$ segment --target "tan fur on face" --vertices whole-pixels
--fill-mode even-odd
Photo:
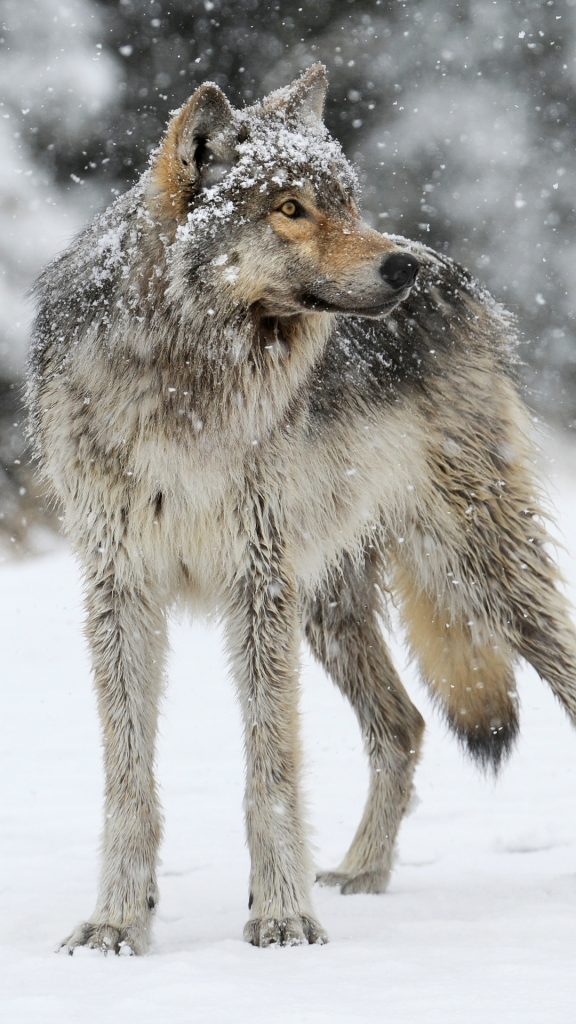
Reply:
[[[269,215],[269,222],[278,236],[293,246],[298,247],[305,256],[318,267],[318,273],[331,278],[374,262],[377,258],[393,251],[397,248],[391,240],[368,227],[361,219],[353,203],[346,209],[330,214],[319,209],[308,196],[292,192],[278,200],[278,208]],[[306,211],[306,216],[288,217],[281,212],[280,205],[293,197]]]
[[[338,306],[340,300],[348,307],[354,306],[354,299],[364,295],[366,289],[374,295],[374,304],[381,295],[381,281],[379,269],[386,255],[399,249],[392,240],[370,229],[361,219],[353,203],[345,207],[338,205],[334,212],[326,212],[314,201],[312,188],[292,190],[276,197],[271,210],[253,211],[250,233],[235,246],[232,256],[228,254],[221,271],[222,284],[231,298],[247,306],[261,304],[266,314],[289,317],[308,313],[300,298],[312,292],[321,302],[324,295],[330,307]],[[298,202],[305,212],[291,218],[281,211],[287,201]],[[320,293],[315,295],[319,282]]]

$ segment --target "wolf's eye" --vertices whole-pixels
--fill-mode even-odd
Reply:
[[[279,212],[290,218],[294,218],[305,215],[305,210],[299,203],[293,200],[286,200],[279,208]]]

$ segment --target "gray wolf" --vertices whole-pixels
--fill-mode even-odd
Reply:
[[[356,175],[321,121],[327,76],[317,64],[289,86],[242,110],[234,110],[218,86],[206,82],[176,113],[141,180],[98,218],[40,278],[29,388],[32,431],[43,476],[63,508],[65,527],[83,567],[88,635],[104,743],[105,809],[100,887],[96,909],[62,944],[71,953],[79,944],[126,953],[144,953],[157,900],[156,863],[162,823],[154,777],[154,747],[166,652],[166,616],[176,600],[221,616],[243,716],[246,754],[246,825],[251,864],[246,940],[258,946],[326,941],[310,900],[313,875],[303,820],[298,729],[298,660],[301,635],[351,704],[362,728],[372,776],[366,806],[350,848],[338,868],[317,877],[347,893],[384,891],[388,882],[398,830],[411,793],[424,724],[391,663],[380,626],[387,594],[399,605],[421,674],[452,729],[480,765],[498,767],[518,731],[514,661],[524,656],[548,683],[572,719],[576,720],[576,644],[565,603],[559,591],[533,477],[529,423],[515,384],[514,328],[511,319],[461,267],[424,246],[373,231],[359,218]]]

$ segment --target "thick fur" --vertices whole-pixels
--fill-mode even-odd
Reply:
[[[339,868],[319,878],[348,892],[383,891],[390,873],[396,835],[409,798],[424,725],[390,663],[379,624],[381,595],[391,593],[401,608],[414,658],[451,727],[481,764],[498,766],[518,730],[513,665],[519,654],[529,659],[576,721],[575,639],[550,555],[533,479],[528,422],[514,382],[514,340],[511,319],[460,267],[426,247],[373,232],[358,218],[354,173],[320,121],[325,85],[323,68],[315,66],[296,82],[245,111],[234,111],[216,85],[203,85],[175,116],[141,181],[93,223],[40,280],[29,392],[33,436],[43,475],[64,508],[65,526],[84,567],[87,623],[105,747],[106,807],[100,892],[95,912],[63,944],[70,951],[81,944],[137,953],[146,950],[157,893],[155,870],[161,824],[153,773],[156,722],[166,648],[166,614],[177,599],[223,618],[244,720],[247,765],[246,822],[251,861],[249,941],[259,945],[325,941],[310,904],[312,874],[301,807],[297,710],[300,633],[355,709],[366,743],[371,773],[369,800],[351,847]],[[390,285],[385,262],[399,252],[420,264],[416,284]]]

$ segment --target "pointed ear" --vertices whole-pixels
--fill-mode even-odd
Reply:
[[[299,116],[305,119],[312,117],[322,121],[328,85],[327,69],[322,63],[315,63],[306,70],[299,79],[295,80],[289,87],[290,93],[290,98],[287,104],[287,111],[290,116]]]
[[[262,106],[265,111],[284,111],[288,119],[295,121],[299,120],[312,125],[322,120],[326,95],[328,86],[327,69],[322,63],[316,63],[311,66],[297,79],[287,86],[273,92],[262,101]]]
[[[200,86],[175,117],[169,127],[167,141],[171,143],[175,156],[190,178],[199,175],[203,164],[210,154],[217,155],[218,150],[217,137],[225,133],[232,121],[233,112],[229,102],[220,88],[213,83],[209,82]]]
[[[208,82],[201,85],[184,105],[175,114],[169,124],[164,138],[152,159],[152,194],[163,199],[164,215],[180,219],[185,218],[191,191],[195,190],[205,183],[214,183],[230,166],[233,156],[229,140],[233,117],[232,107],[223,92],[216,84]]]

